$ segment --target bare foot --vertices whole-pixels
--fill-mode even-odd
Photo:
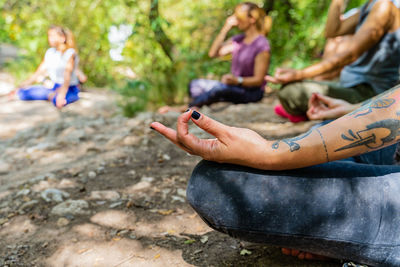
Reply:
[[[281,250],[283,254],[297,257],[299,259],[304,260],[302,259],[313,260],[330,260],[330,258],[323,256],[297,250],[293,249],[286,248],[282,248]]]

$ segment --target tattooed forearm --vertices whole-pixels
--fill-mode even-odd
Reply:
[[[356,115],[355,116],[355,118],[369,114],[374,110],[372,109],[383,109],[388,108],[394,104],[396,102],[395,99],[389,98],[385,98],[387,99],[380,99],[368,100],[368,103],[363,104],[360,108],[348,114],[350,116]]]
[[[273,149],[278,149],[279,147],[279,143],[282,142],[286,143],[289,147],[291,152],[293,152],[298,150],[302,147],[296,142],[299,141],[311,134],[312,130],[310,130],[305,133],[297,137],[292,138],[288,139],[279,140],[273,143],[272,146]]]
[[[352,116],[355,115],[355,118],[369,114],[374,110],[372,109],[383,109],[388,108],[393,105],[396,101],[394,98],[388,96],[400,89],[400,85],[398,85],[376,96],[361,103],[360,108],[348,114],[348,116]]]
[[[341,134],[342,139],[352,142],[350,144],[346,145],[335,150],[336,152],[352,148],[364,146],[370,149],[376,149],[382,147],[391,142],[395,141],[398,136],[400,135],[399,131],[400,127],[400,120],[394,119],[388,119],[379,121],[372,123],[367,126],[365,130],[357,131],[355,134],[350,128],[347,134]]]
[[[329,160],[329,156],[326,145],[325,141],[321,133],[318,128],[316,130],[319,134],[323,143],[324,148],[325,150],[327,162],[331,161]]]

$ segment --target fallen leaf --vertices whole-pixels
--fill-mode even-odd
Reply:
[[[168,215],[172,214],[174,211],[175,210],[157,210],[157,214],[158,213],[165,216]]]
[[[244,256],[245,255],[250,255],[253,253],[251,251],[244,249],[243,248],[240,252],[240,255]]]
[[[196,242],[196,240],[190,239],[187,240],[183,243],[186,244],[191,244]]]
[[[158,254],[154,256],[154,259],[157,259],[162,255]]]

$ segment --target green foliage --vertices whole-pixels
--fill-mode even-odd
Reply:
[[[145,82],[138,80],[130,80],[125,82],[124,82],[122,86],[116,88],[116,91],[121,95],[120,99],[118,103],[122,109],[124,115],[130,117],[134,116],[138,112],[142,111],[147,107],[148,97],[149,85]]]
[[[75,34],[80,56],[80,66],[88,76],[91,85],[111,87],[125,97],[121,103],[125,113],[131,115],[141,108],[152,108],[164,104],[181,103],[187,94],[187,85],[191,79],[202,77],[217,78],[230,71],[228,60],[209,59],[207,55],[210,44],[236,5],[243,1],[237,0],[205,0],[199,1],[185,0],[10,0],[0,0],[2,11],[0,18],[0,42],[14,42],[24,51],[24,56],[7,67],[19,78],[26,77],[27,72],[32,72],[42,58],[47,47],[46,29],[52,24],[62,25],[71,29]],[[270,73],[278,66],[300,68],[315,62],[321,53],[324,44],[323,31],[330,0],[317,1],[313,0],[258,0],[254,1],[261,6],[269,1],[272,5],[273,26],[269,38],[272,48]],[[110,44],[107,37],[109,26],[122,23],[133,25],[133,33],[127,41],[123,54],[125,59],[121,62],[113,62],[109,55]],[[134,71],[138,81],[115,86],[125,79],[122,69]],[[351,0],[349,8],[360,5],[364,0]],[[145,94],[136,88],[145,86]],[[238,33],[233,30],[230,35]]]

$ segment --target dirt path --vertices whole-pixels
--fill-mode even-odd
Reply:
[[[178,114],[157,115],[149,112],[140,114],[135,118],[129,119],[119,116],[111,94],[88,92],[83,94],[83,99],[59,112],[46,102],[26,103],[0,98],[0,266],[314,266],[341,266],[336,262],[305,262],[281,255],[278,248],[241,242],[211,230],[194,212],[185,200],[185,191],[188,177],[199,158],[188,156],[147,127],[154,119],[173,126]],[[266,137],[290,136],[305,131],[310,127],[310,123],[290,124],[272,114],[273,96],[258,104],[227,106],[223,104],[201,110],[206,114],[231,125],[251,127]],[[200,130],[192,128],[193,133],[204,136]]]

